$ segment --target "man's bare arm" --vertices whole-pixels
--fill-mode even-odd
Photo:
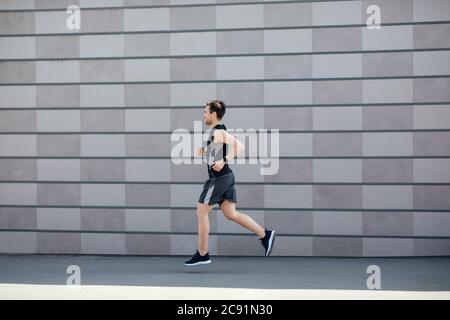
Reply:
[[[216,130],[214,133],[214,143],[224,143],[231,146],[230,150],[229,151],[226,156],[226,161],[230,161],[233,159],[241,152],[245,149],[244,145],[235,137],[231,135],[227,132],[224,130]]]

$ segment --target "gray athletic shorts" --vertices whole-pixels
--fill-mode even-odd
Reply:
[[[223,200],[228,200],[232,202],[236,203],[236,193],[234,185],[235,181],[233,171],[219,177],[214,178],[210,178],[204,183],[203,190],[199,198],[198,202],[205,204],[212,205],[217,203],[222,204]]]

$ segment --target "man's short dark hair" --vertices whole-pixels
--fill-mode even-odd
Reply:
[[[217,116],[217,117],[220,121],[223,117],[225,113],[226,109],[226,104],[222,101],[218,99],[208,102],[207,104],[209,107],[210,114],[211,113],[216,112]]]

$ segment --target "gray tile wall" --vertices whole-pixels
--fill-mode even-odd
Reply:
[[[197,246],[195,205],[207,173],[203,164],[180,165],[171,164],[171,132],[179,127],[193,130],[193,121],[202,119],[202,107],[207,100],[220,97],[230,106],[225,119],[227,127],[280,129],[280,169],[275,175],[261,176],[259,164],[234,165],[239,210],[280,234],[273,254],[283,256],[375,256],[450,255],[450,17],[450,0],[395,0],[303,1],[239,4],[235,1],[166,0],[50,1],[46,0],[0,1],[0,253],[190,255]],[[211,215],[210,252],[216,255],[262,255],[257,238],[241,227],[230,222],[215,210]],[[366,29],[366,7],[374,3],[380,7],[382,23],[390,23],[377,30]],[[81,31],[66,29],[66,8],[70,3],[81,6]]]

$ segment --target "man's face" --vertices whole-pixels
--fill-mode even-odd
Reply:
[[[214,113],[210,113],[209,107],[207,104],[204,109],[204,123],[208,126],[212,124],[214,119]]]

